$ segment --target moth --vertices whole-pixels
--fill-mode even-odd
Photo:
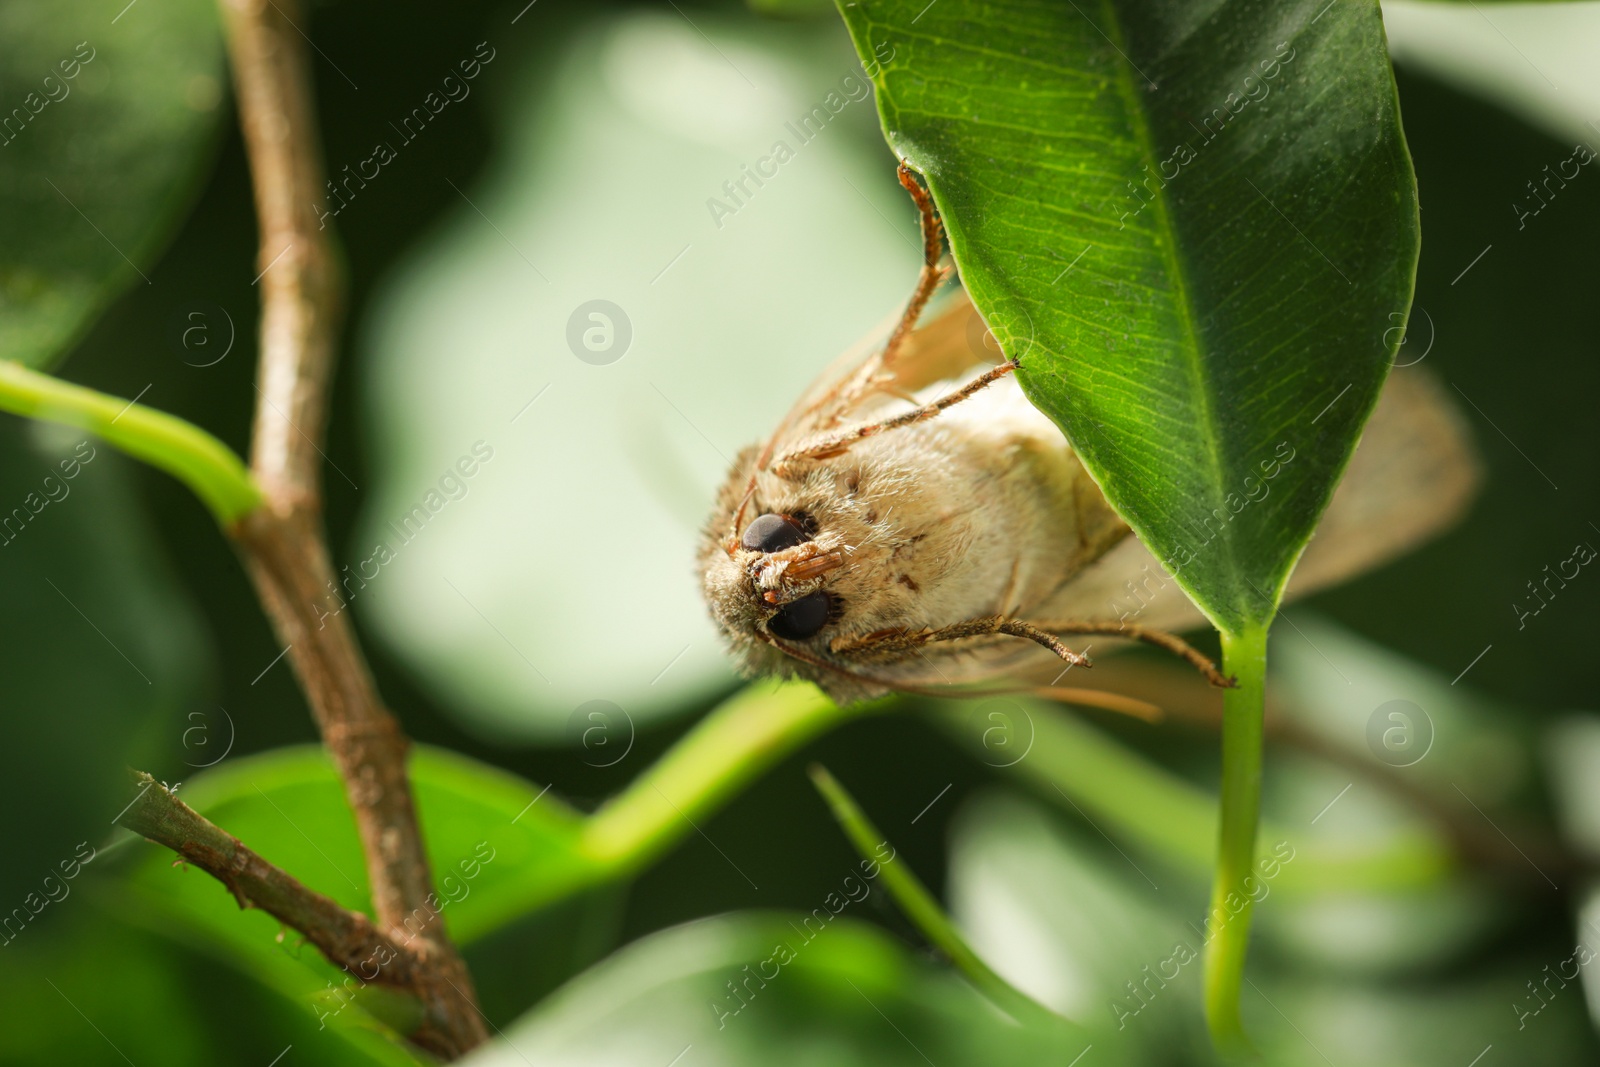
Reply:
[[[1011,688],[1095,704],[1105,697],[1057,685],[1063,673],[1091,662],[1063,639],[1089,636],[1144,641],[1184,656],[1215,685],[1230,684],[1209,660],[1170,632],[1204,620],[1111,506],[1054,423],[1023,397],[1009,360],[996,362],[975,307],[961,294],[919,326],[928,303],[954,270],[943,265],[943,233],[928,193],[903,163],[899,178],[920,209],[925,260],[911,298],[885,342],[859,344],[810,386],[768,439],[739,452],[702,534],[698,561],[709,610],[745,673],[804,677],[842,703],[895,691],[959,695],[973,684],[1005,679]],[[1381,563],[1444,529],[1466,508],[1476,483],[1476,466],[1464,423],[1437,386],[1416,368],[1389,380],[1354,458],[1290,584],[1291,596],[1330,584]]]

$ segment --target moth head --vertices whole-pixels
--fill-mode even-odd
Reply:
[[[714,616],[731,637],[759,641],[804,642],[816,636],[840,615],[839,597],[827,587],[828,577],[844,563],[844,551],[825,536],[819,538],[817,525],[807,514],[773,511],[754,515],[733,540],[706,560],[705,591]]]
[[[699,561],[703,590],[711,615],[746,673],[806,677],[843,702],[871,694],[852,680],[861,666],[839,656],[832,647],[836,641],[898,625],[923,625],[917,591],[922,578],[931,574],[927,561],[916,563],[921,531],[905,529],[901,517],[915,514],[918,480],[865,462],[854,453],[818,464],[788,477],[756,469],[758,448],[742,451],[723,487],[701,538]],[[951,534],[960,523],[944,523],[934,538]]]

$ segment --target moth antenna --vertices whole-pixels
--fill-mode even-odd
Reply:
[[[1181,657],[1192,665],[1214,686],[1220,688],[1237,688],[1237,679],[1222,674],[1214,662],[1176,635],[1162,630],[1127,624],[1115,624],[1084,622],[1041,622],[1032,624],[1039,629],[1052,632],[1115,637],[1143,642]]]
[[[738,533],[743,514],[755,494],[757,483],[757,474],[752,472],[746,491],[732,517],[728,531],[723,544],[724,552],[731,557],[734,555],[739,541]]]
[[[961,388],[931,403],[894,417],[877,422],[860,425],[823,438],[804,447],[781,454],[772,463],[772,472],[788,477],[783,465],[799,459],[823,459],[843,454],[855,442],[866,437],[917,423],[933,417],[952,406],[971,397],[989,385],[1015,370],[1019,365],[1014,361],[1008,361],[993,368]]]

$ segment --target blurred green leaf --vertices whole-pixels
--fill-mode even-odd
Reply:
[[[1014,745],[1026,745],[1025,754],[993,763],[1034,784],[1043,799],[1100,827],[1114,838],[1128,843],[1169,871],[1191,879],[1205,879],[1213,864],[1218,802],[1211,794],[1063,710],[1043,702],[997,698],[972,706],[948,703],[938,708],[938,723],[983,759],[993,758],[992,732],[1000,728],[1015,734]],[[1268,856],[1279,841],[1290,841],[1298,858],[1284,867],[1280,882],[1283,889],[1309,893],[1361,890],[1396,891],[1437,885],[1454,871],[1457,862],[1443,833],[1416,816],[1393,818],[1355,838],[1302,829],[1271,808],[1261,828],[1257,857]]]
[[[1160,1049],[1204,1042],[1199,1009],[1201,939],[1186,920],[1203,906],[1203,880],[1171,883],[1165,870],[1117,853],[1090,829],[1078,833],[1053,825],[1039,808],[1003,794],[987,794],[964,805],[953,826],[947,891],[952,911],[978,951],[990,959],[1005,978],[1042,1003],[1091,1027],[1096,1045],[1113,1058],[1133,1062]],[[1150,973],[1164,970],[1168,976],[1145,985]]]
[[[0,418],[0,603],[0,675],[4,681],[4,743],[0,743],[0,804],[13,813],[38,812],[42,817],[6,820],[0,874],[0,914],[9,914],[31,894],[43,902],[41,881],[73,858],[79,844],[101,845],[126,797],[125,765],[134,758],[176,762],[185,757],[186,712],[215,713],[194,703],[211,652],[192,606],[155,543],[145,515],[129,489],[134,467],[104,443],[76,430]],[[40,925],[50,925],[55,905],[35,905]],[[29,926],[20,936],[38,936]]]
[[[1593,62],[1593,42],[1600,33],[1600,7],[1592,3],[1441,3],[1436,0],[1387,0],[1383,7],[1391,54],[1401,68],[1418,70],[1501,107],[1562,140],[1578,139],[1593,143],[1597,134],[1591,122],[1600,110],[1600,70]]]
[[[292,1044],[295,1064],[337,1067],[354,1063],[406,1067],[419,1062],[401,1047],[375,1032],[320,1033],[316,1018],[303,1007],[268,994],[247,979],[197,953],[117,921],[91,902],[109,888],[104,883],[85,890],[85,883],[103,880],[90,869],[78,882],[79,889],[62,904],[69,914],[47,938],[32,938],[7,947],[6,966],[0,967],[0,1001],[6,1005],[6,1025],[0,1029],[0,1061],[11,1067],[56,1067],[61,1064],[161,1064],[165,1067],[211,1067],[221,1058],[264,1065]]]
[[[1600,857],[1600,716],[1587,713],[1567,717],[1550,728],[1545,739],[1544,754],[1551,771],[1550,780],[1559,819],[1565,837],[1588,858]]]
[[[814,18],[832,14],[834,9],[833,0],[747,0],[748,6],[754,11],[770,17],[797,18]]]
[[[644,937],[573,981],[465,1063],[477,1067],[524,1065],[670,1064],[676,1056],[699,1067],[744,1067],[749,1064],[908,1067],[979,1065],[998,1067],[1068,1061],[1084,1047],[1065,1048],[1038,1032],[1011,1024],[956,975],[918,960],[884,933],[853,919],[845,909],[820,900],[812,913],[750,913],[710,918]]]
[[[1220,1062],[1205,1048],[1199,1019],[1201,930],[1189,917],[1204,898],[1199,888],[1172,882],[1162,872],[1111,848],[1093,831],[1056,827],[1040,810],[1011,798],[992,796],[973,801],[961,812],[953,829],[949,894],[953,911],[974,944],[1008,979],[1041,1000],[1094,1026],[1095,1053],[1116,1062],[1207,1064]],[[1583,998],[1576,985],[1557,989],[1548,1009],[1520,1028],[1514,1005],[1535,1003],[1523,983],[1543,980],[1542,965],[1571,955],[1571,943],[1551,949],[1547,959],[1519,943],[1511,953],[1483,959],[1474,967],[1416,959],[1406,976],[1380,982],[1332,974],[1320,953],[1302,957],[1296,944],[1273,937],[1274,917],[1293,903],[1277,891],[1299,861],[1284,864],[1281,878],[1264,880],[1261,965],[1245,988],[1243,1004],[1250,1031],[1266,1063],[1294,1067],[1360,1063],[1394,1067],[1464,1067],[1491,1045],[1502,1062],[1548,1065],[1586,1062],[1593,1044],[1582,1028]],[[1335,921],[1324,936],[1342,932]]]
[[[1454,684],[1450,675],[1415,661],[1306,609],[1294,609],[1295,626],[1277,633],[1272,654],[1278,666],[1275,695],[1297,724],[1369,764],[1471,811],[1451,782],[1461,783],[1475,802],[1490,808],[1506,804],[1529,790],[1535,769],[1525,709],[1483,697],[1463,684]],[[1303,806],[1317,804],[1292,776],[1275,785]],[[1324,821],[1338,828],[1343,814],[1335,807]],[[1363,792],[1375,792],[1363,783]]]
[[[1573,950],[1571,941],[1545,955],[1524,951],[1509,953],[1470,969],[1453,968],[1427,974],[1415,982],[1353,983],[1319,974],[1314,964],[1293,975],[1275,967],[1265,971],[1244,994],[1253,1032],[1260,1034],[1264,1062],[1302,1067],[1325,1067],[1329,1062],[1377,1067],[1463,1067],[1479,1056],[1481,1067],[1496,1059],[1522,1067],[1558,1067],[1595,1062],[1600,1048],[1585,1028],[1583,997],[1576,983],[1559,990],[1541,1013],[1519,1021],[1517,1008],[1540,1004],[1524,983],[1545,979],[1544,965],[1566,960]]]
[[[116,293],[134,282],[148,282],[148,270],[190,199],[222,114],[222,53],[216,9],[205,0],[135,5],[122,0],[81,0],[65,5],[17,3],[0,6],[0,260],[0,357],[43,368],[58,359]]]

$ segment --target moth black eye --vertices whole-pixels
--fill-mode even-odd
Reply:
[[[790,517],[769,513],[756,518],[746,529],[741,538],[741,545],[748,550],[769,553],[778,552],[803,542],[809,538],[804,529]]]
[[[773,635],[786,640],[801,640],[811,637],[821,630],[828,620],[831,607],[831,599],[828,593],[819,591],[785,605],[768,621],[768,629]]]

